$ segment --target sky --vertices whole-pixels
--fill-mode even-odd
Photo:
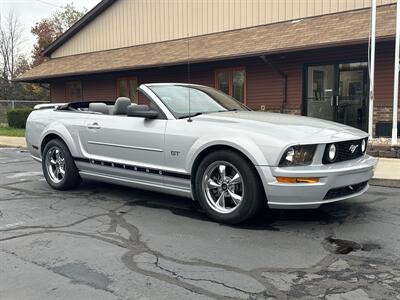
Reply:
[[[42,19],[50,17],[55,11],[72,2],[76,8],[80,10],[84,8],[90,9],[100,2],[100,0],[0,0],[0,16],[2,17],[8,14],[9,10],[13,10],[18,16],[23,28],[24,40],[21,51],[29,57],[36,39],[34,37],[30,32],[31,28]]]

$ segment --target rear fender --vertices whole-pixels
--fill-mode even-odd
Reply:
[[[73,157],[78,157],[80,156],[80,152],[72,136],[65,126],[62,124],[58,122],[52,122],[46,126],[42,133],[40,141],[40,148],[42,153],[44,147],[43,142],[46,137],[51,134],[57,135],[58,136],[64,141],[67,146]]]

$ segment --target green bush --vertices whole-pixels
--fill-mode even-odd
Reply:
[[[25,128],[27,118],[32,111],[32,109],[30,108],[21,108],[17,109],[11,110],[7,112],[7,117],[9,126],[15,128]]]

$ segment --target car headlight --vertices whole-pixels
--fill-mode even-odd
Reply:
[[[314,154],[316,147],[316,145],[300,145],[296,146],[292,146],[287,149],[284,153],[280,161],[279,166],[293,166],[306,165],[311,164]]]

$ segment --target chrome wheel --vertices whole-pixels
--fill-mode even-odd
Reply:
[[[226,214],[232,212],[239,207],[244,195],[244,185],[242,176],[236,168],[236,167],[229,163],[224,161],[217,161],[208,166],[203,176],[202,183],[203,191],[208,204],[215,212]]]
[[[47,151],[45,160],[46,166],[47,171],[50,178],[54,183],[60,183],[63,179],[65,175],[65,159],[59,147],[53,146]]]

